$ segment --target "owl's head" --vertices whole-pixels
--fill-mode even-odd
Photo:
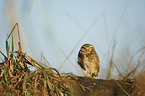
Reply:
[[[80,53],[85,54],[91,53],[94,52],[95,49],[94,49],[93,45],[89,44],[85,44],[81,47],[80,52]]]

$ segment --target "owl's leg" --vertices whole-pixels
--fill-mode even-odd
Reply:
[[[93,78],[93,74],[91,72],[90,74],[90,78]]]
[[[89,77],[88,74],[90,73],[88,73],[84,75],[86,76],[84,77]]]

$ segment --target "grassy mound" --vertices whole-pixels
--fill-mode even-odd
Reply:
[[[21,95],[30,96],[41,96],[39,95],[46,96],[58,96],[64,94],[68,95],[68,91],[64,83],[65,83],[66,79],[61,77],[59,73],[55,68],[51,68],[39,62],[27,55],[22,50],[20,39],[20,34],[19,37],[19,43],[18,41],[19,49],[16,51],[14,51],[13,35],[12,34],[16,26],[18,28],[18,24],[16,23],[14,27],[6,40],[6,46],[7,56],[3,54],[4,53],[0,51],[4,58],[0,64],[0,95],[3,96],[11,96],[18,95],[23,96]],[[11,49],[10,51],[10,47],[8,43],[8,40],[11,35],[12,35],[12,41]],[[31,66],[36,68],[36,70],[34,71],[30,71],[27,65],[29,64]],[[19,30],[18,30],[18,34],[19,34]]]

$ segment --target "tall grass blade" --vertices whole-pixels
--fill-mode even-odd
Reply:
[[[124,8],[122,13],[121,14],[119,21],[116,27],[115,28],[113,35],[113,39],[114,38],[116,34],[120,24],[122,20],[126,10],[129,4],[129,0],[128,0]]]
[[[9,57],[9,47],[7,39],[6,41],[6,47],[7,57]]]
[[[19,40],[18,44],[21,51],[22,49],[21,42],[19,29],[18,23],[16,23],[10,33],[6,40],[7,41],[14,31],[14,30],[17,25],[18,36]]]
[[[6,70],[6,66],[4,66],[4,73],[5,83],[8,83],[8,80]]]
[[[126,90],[124,90],[122,86],[115,80],[114,80],[121,89],[125,92],[127,96],[130,96],[129,93],[126,92]]]
[[[19,29],[18,23],[16,23],[17,27],[18,34],[19,42],[18,42],[20,50],[22,50],[21,42]]]
[[[42,62],[43,60],[44,59],[48,65],[50,67],[51,67],[50,63],[49,63],[43,54],[43,52],[41,52],[41,64],[45,66]],[[47,68],[47,65],[46,66]]]
[[[116,43],[115,39],[114,42],[112,49],[112,52],[109,64],[109,70],[107,78],[108,80],[110,77],[112,72],[114,61],[113,60],[114,54]]]
[[[14,50],[14,46],[13,35],[12,36],[12,53]]]
[[[134,53],[131,58],[128,65],[131,65],[132,61],[133,60],[135,55],[136,55],[140,52],[144,50],[145,50],[145,46],[141,48]],[[128,66],[127,73],[129,69],[129,68]],[[141,58],[141,57],[140,56],[140,58]]]
[[[0,51],[0,52],[4,57],[6,59],[8,58]]]
[[[7,41],[13,32],[15,28],[17,25],[17,23],[16,23],[10,33],[6,40]]]
[[[113,63],[114,66],[118,72],[120,77],[124,77],[123,76],[119,69],[115,63]]]
[[[70,58],[67,58],[67,57],[63,50],[58,46],[59,49],[67,59],[70,63],[73,67],[74,66],[73,63],[68,59]],[[59,68],[58,69],[62,67],[63,66],[59,66]],[[64,60],[64,62],[62,64],[66,62]]]
[[[123,80],[126,80],[131,74],[135,73],[140,64],[139,62],[138,65],[133,69],[125,76],[124,76]]]
[[[49,66],[51,67],[51,65],[50,64],[44,56],[45,55],[42,56]],[[42,62],[42,64],[43,64],[43,63]]]

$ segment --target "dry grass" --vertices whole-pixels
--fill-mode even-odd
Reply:
[[[3,54],[4,53],[0,51],[1,54],[3,55],[4,59],[0,65],[0,96],[16,96],[14,95],[21,96],[41,96],[39,95],[46,96],[58,96],[63,95],[67,96],[69,95],[68,90],[65,85],[66,80],[63,78],[55,68],[51,68],[39,62],[32,58],[22,51],[21,43],[20,38],[20,34],[19,37],[19,43],[18,41],[19,49],[16,51],[14,51],[13,37],[12,34],[14,30],[17,26],[18,29],[18,25],[17,22],[6,40],[6,46],[7,56]],[[27,66],[28,64],[36,68],[36,71],[30,71]],[[8,40],[10,36],[12,36],[12,42],[11,49],[10,51],[10,47],[8,43]],[[19,33],[19,28],[18,30],[18,35]]]

